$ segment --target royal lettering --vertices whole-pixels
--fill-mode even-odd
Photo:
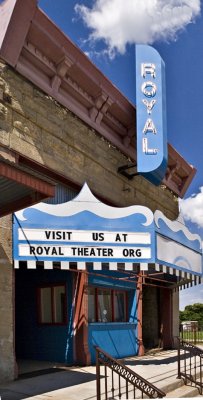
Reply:
[[[142,92],[145,96],[151,98],[149,97],[154,97],[156,95],[157,89],[156,85],[152,82],[150,81],[146,81],[148,82],[144,82],[141,87]]]
[[[156,100],[154,100],[148,101],[147,99],[143,99],[142,101],[147,108],[147,113],[150,115],[155,104],[156,104]]]
[[[157,91],[157,87],[155,83],[151,81],[148,80],[143,82],[141,86],[141,90],[145,98],[141,100],[146,107],[147,114],[151,116],[152,113],[157,101],[154,97],[156,97]],[[157,135],[157,131],[156,127],[152,118],[147,118],[142,132],[146,136],[142,138],[142,150],[144,154],[149,155],[155,155],[159,152],[157,148],[151,148],[148,144],[149,140],[147,136],[151,134]],[[154,79],[156,78],[156,68],[155,64],[149,63],[142,63],[141,66],[141,75],[143,79],[148,78],[149,76]],[[152,100],[148,99],[153,98]]]
[[[30,246],[30,255],[39,256],[44,256],[42,255],[51,256],[63,256],[64,254],[61,247],[57,247],[53,246],[54,247],[48,246],[41,246],[33,247],[35,246]]]
[[[148,140],[147,138],[143,138],[143,142],[142,140],[143,146],[143,152],[148,155],[153,155],[157,154],[158,150],[159,149],[153,148],[150,149],[148,146]]]
[[[157,132],[156,128],[152,119],[147,119],[147,120],[144,127],[143,132],[145,134],[149,133],[147,132],[153,132],[151,133],[156,134]]]
[[[142,63],[141,66],[141,76],[144,78],[146,78],[146,75],[148,74],[152,75],[150,76],[154,78],[156,77],[156,68],[155,64],[151,63]]]

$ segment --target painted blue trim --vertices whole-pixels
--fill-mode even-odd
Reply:
[[[152,245],[150,244],[146,244],[138,243],[134,244],[122,243],[102,242],[98,243],[99,242],[92,243],[94,242],[76,242],[76,241],[69,243],[71,242],[59,241],[49,241],[44,242],[37,240],[29,240],[29,242],[26,240],[19,239],[18,242],[20,244],[24,244],[28,243],[30,244],[47,245],[45,246],[54,245],[58,245],[71,247],[74,246],[93,247],[124,247],[122,248],[129,247],[133,247],[131,248],[138,247],[148,248]]]
[[[97,230],[101,231],[103,230],[115,232],[121,230],[124,232],[126,231],[133,232],[137,231],[144,232],[148,232],[149,226],[145,226],[146,220],[146,216],[140,213],[132,214],[128,216],[114,219],[108,218],[103,218],[91,212],[87,211],[83,211],[76,214],[72,216],[55,216],[38,210],[33,208],[28,208],[24,210],[24,218],[27,218],[23,221],[20,221],[14,213],[14,224],[17,223],[24,228],[28,227],[31,228],[35,228],[35,229],[44,227],[44,229],[59,229],[92,230]],[[48,225],[47,222],[47,218],[49,218]],[[135,231],[135,225],[137,228]]]
[[[111,289],[128,291],[129,296],[132,290],[134,291],[135,289],[135,282],[131,282],[125,281],[120,280],[120,281],[112,279],[112,278],[116,277],[117,278],[122,278],[127,276],[120,271],[105,270],[101,270],[100,272],[99,270],[99,277],[96,275],[92,274],[88,276],[88,283],[90,286],[97,287],[107,287]],[[94,271],[92,267],[88,267],[88,271],[94,273]],[[106,276],[101,276],[104,275]]]
[[[201,254],[202,254],[202,251],[200,247],[200,243],[199,239],[193,240],[188,239],[185,234],[181,229],[179,231],[175,232],[168,227],[164,221],[165,220],[159,219],[159,226],[158,228],[155,224],[155,230],[159,235],[163,237],[172,239],[173,241],[183,245],[184,246]]]

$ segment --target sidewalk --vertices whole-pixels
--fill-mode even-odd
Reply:
[[[0,386],[0,392],[1,400],[20,400],[24,399],[29,400],[92,400],[96,400],[96,369],[94,365],[89,367],[57,367],[50,369],[45,369],[41,371],[41,375],[35,376],[24,378],[8,384]],[[177,350],[171,350],[169,351],[161,351],[155,354],[148,355],[141,357],[132,357],[124,360],[125,364],[159,388],[166,392],[173,390],[174,382],[177,384]]]
[[[56,399],[59,400],[81,400],[94,399],[96,394],[96,383],[95,367],[89,367],[81,368],[68,368],[64,370],[57,367],[54,372],[49,373],[41,372],[41,375],[23,379],[18,379],[18,380],[8,384],[0,386],[0,392],[1,400],[19,400],[23,399],[44,400]]]

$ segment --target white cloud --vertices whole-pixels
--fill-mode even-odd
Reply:
[[[203,228],[203,186],[202,186],[199,193],[191,196],[185,199],[183,199],[179,201],[180,205],[180,209],[182,214],[185,219],[186,220],[190,221],[196,224],[200,227]]]
[[[116,52],[123,54],[125,53],[126,45],[136,43],[151,44],[159,40],[170,40],[175,38],[178,32],[184,29],[189,23],[193,22],[200,13],[200,0],[119,0],[94,0],[91,8],[76,3],[75,10],[81,17],[86,25],[91,31],[89,39],[94,42],[100,40],[105,42],[109,56],[113,58]]]

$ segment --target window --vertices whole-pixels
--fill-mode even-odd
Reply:
[[[90,287],[88,290],[88,322],[127,322],[127,291],[118,291],[110,289],[97,288]]]
[[[66,294],[65,285],[49,285],[51,286],[42,287],[38,288],[38,306],[39,323],[44,324],[66,324]]]
[[[112,302],[111,295],[111,290],[99,289],[98,290],[97,294],[98,302],[98,322],[111,322],[112,320],[112,307],[111,300]]]
[[[126,305],[126,292],[116,291],[114,293],[114,321],[117,322],[125,322],[126,320],[126,311],[125,313]]]

